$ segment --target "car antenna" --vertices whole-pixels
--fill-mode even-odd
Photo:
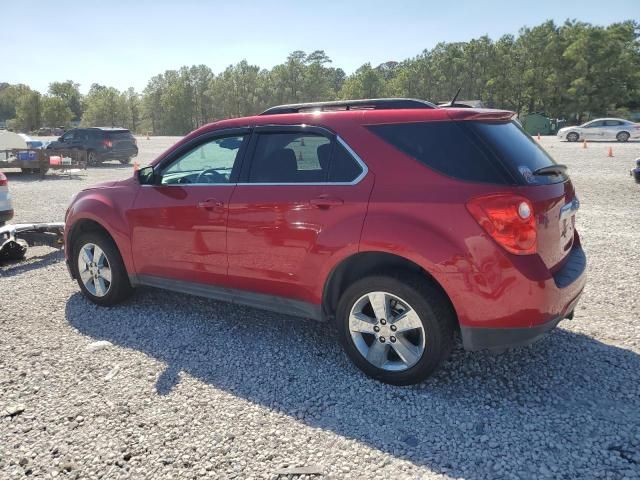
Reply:
[[[453,107],[454,107],[456,101],[461,90],[461,87],[459,87],[456,93],[450,103],[450,106]]]

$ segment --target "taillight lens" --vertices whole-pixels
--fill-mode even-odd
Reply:
[[[112,146],[112,141],[110,139],[106,139],[103,141],[103,145],[107,148],[111,148]]]
[[[494,240],[511,253],[521,255],[536,254],[537,246],[537,233],[533,206],[529,200],[517,195],[507,193],[505,194],[493,194],[474,198],[467,203],[467,208],[472,215],[480,225]]]
[[[8,180],[4,173],[0,172],[0,186],[7,186],[8,184]]]

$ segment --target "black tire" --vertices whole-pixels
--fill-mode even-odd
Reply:
[[[572,142],[577,142],[579,139],[579,134],[575,132],[569,132],[566,137],[567,141]]]
[[[129,281],[128,275],[121,256],[116,245],[109,236],[101,232],[94,232],[81,233],[78,238],[74,241],[73,249],[71,253],[71,267],[82,293],[92,302],[102,306],[112,306],[121,302],[131,295],[133,289]],[[111,271],[111,281],[105,296],[98,296],[89,291],[82,280],[79,269],[78,258],[82,248],[88,244],[93,244],[98,246],[105,254]]]
[[[87,165],[90,166],[95,166],[99,164],[100,163],[96,152],[92,150],[88,150],[90,151],[87,151]]]
[[[120,158],[119,161],[121,164],[125,165],[130,163],[131,162],[131,158]]]
[[[28,174],[32,174],[34,171],[34,169],[28,168],[21,168],[22,173]]]
[[[0,261],[18,261],[24,259],[26,255],[28,249],[28,245],[25,240],[20,239],[15,240],[17,241],[9,241],[0,251]],[[0,222],[1,227],[5,222]]]
[[[346,289],[339,302],[336,314],[336,323],[340,340],[348,356],[359,369],[369,376],[382,382],[397,385],[409,385],[421,382],[432,374],[449,355],[453,346],[454,338],[455,316],[448,301],[440,290],[430,283],[425,277],[408,272],[396,273],[390,271],[358,280]],[[354,304],[364,295],[376,291],[387,292],[406,301],[418,315],[424,329],[425,347],[421,357],[413,366],[401,371],[390,371],[374,366],[360,353],[353,340],[349,328],[349,315]]]
[[[627,132],[619,132],[616,136],[617,141],[620,142],[627,142],[629,139],[630,138],[630,134]]]

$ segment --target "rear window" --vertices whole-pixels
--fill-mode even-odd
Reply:
[[[547,153],[536,141],[514,122],[501,123],[469,122],[468,128],[475,132],[481,140],[485,142],[493,152],[516,177],[528,184],[545,184],[563,181],[567,178],[562,175],[532,175],[537,169],[556,164]]]
[[[372,132],[403,152],[411,156],[425,165],[439,172],[451,177],[462,180],[487,183],[506,184],[515,183],[508,173],[486,146],[479,142],[462,122],[420,122],[412,123],[378,125],[368,126]]]
[[[535,170],[555,163],[541,147],[514,122],[504,123],[493,123],[470,121],[463,122],[427,122],[369,126],[370,130],[389,143],[429,167],[450,177],[467,181],[498,184],[545,184],[564,180],[564,177],[557,175],[547,176],[533,175]]]
[[[128,130],[120,130],[116,131],[112,131],[106,132],[109,137],[113,139],[123,139],[130,138],[132,135],[130,131]]]

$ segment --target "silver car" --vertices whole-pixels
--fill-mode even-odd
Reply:
[[[640,125],[627,120],[615,118],[604,118],[593,120],[578,126],[565,127],[560,129],[557,134],[559,138],[572,142],[583,140],[616,140],[624,143],[630,139],[640,139]]]

